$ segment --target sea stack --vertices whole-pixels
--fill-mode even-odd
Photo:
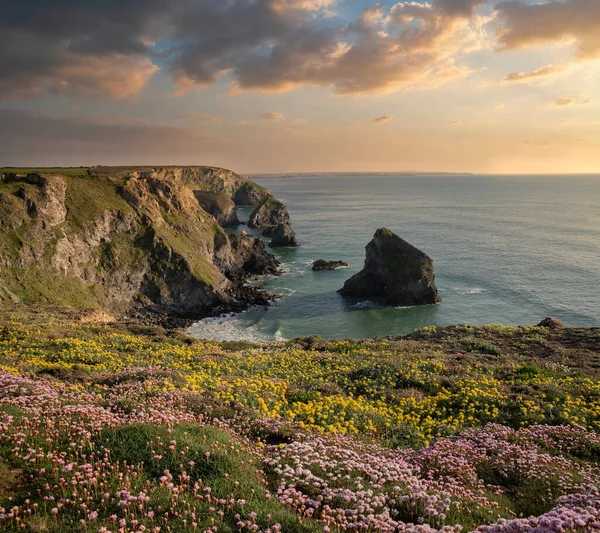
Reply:
[[[295,233],[292,228],[289,214],[285,205],[270,195],[265,201],[254,209],[248,221],[248,226],[252,228],[257,228],[261,230],[263,236],[272,237],[269,247],[295,247],[299,246]]]
[[[440,301],[437,288],[435,284],[433,260],[425,253],[404,240],[387,228],[377,229],[373,239],[366,245],[366,258],[363,270],[347,280],[343,288],[337,291],[344,296],[354,298],[374,300],[390,306],[410,306],[434,304]]]

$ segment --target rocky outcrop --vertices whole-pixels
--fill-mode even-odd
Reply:
[[[348,297],[378,301],[390,306],[411,306],[433,304],[438,303],[440,300],[435,282],[433,260],[426,254],[402,239],[386,228],[377,230],[372,240],[366,247],[366,258],[363,270],[347,280],[343,288],[337,292]]]
[[[561,329],[565,327],[563,323],[558,319],[554,317],[547,317],[543,320],[536,326],[540,327],[545,327],[551,329]]]
[[[229,235],[223,230],[237,219],[233,197],[246,182],[242,177],[228,171],[203,167],[95,167],[85,176],[45,174],[0,174],[0,304],[18,302],[102,309],[116,316],[149,311],[157,315],[198,317],[210,313],[212,309],[239,309],[250,303],[268,301],[269,295],[265,291],[244,285],[244,279],[251,274],[277,273],[279,264],[260,238]],[[248,185],[245,190],[253,190],[255,185]]]
[[[264,230],[274,227],[280,224],[290,224],[290,219],[289,214],[285,205],[281,202],[270,196],[268,199],[254,209],[248,221],[248,226],[254,228],[260,228]]]
[[[272,237],[269,247],[294,247],[299,246],[295,233],[291,227],[291,223],[289,214],[285,205],[271,196],[251,213],[248,223],[248,227],[261,229],[264,236]]]
[[[228,275],[233,278],[249,274],[278,274],[280,264],[275,256],[267,251],[263,240],[247,235],[241,235],[231,234],[229,237],[232,249],[233,259]]]
[[[314,262],[313,261],[312,271],[330,271],[350,266],[346,262],[342,261],[328,261],[320,259]]]
[[[264,203],[271,195],[268,190],[249,180],[240,185],[233,195],[233,200],[237,206],[255,206]]]
[[[278,224],[274,229],[271,242],[269,243],[269,247],[275,248],[276,247],[298,247],[299,245],[294,231],[289,224]]]

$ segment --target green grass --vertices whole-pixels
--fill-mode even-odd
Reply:
[[[9,274],[5,281],[11,291],[18,295],[23,304],[42,304],[78,308],[100,308],[102,292],[98,286],[85,284],[82,280],[63,275],[54,270],[31,267],[26,269],[8,269]]]
[[[89,175],[89,167],[2,167],[0,169],[0,173],[9,173],[26,174],[30,173],[70,175]]]
[[[106,179],[74,176],[65,177],[67,182],[66,204],[68,211],[68,225],[73,231],[84,227],[107,210],[119,211],[125,214],[133,213],[132,207],[123,199],[118,190],[118,184]]]

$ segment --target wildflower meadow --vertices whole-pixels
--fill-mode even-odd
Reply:
[[[479,327],[427,328],[405,337],[359,341],[328,341],[312,338],[265,344],[199,342],[180,332],[130,324],[86,324],[65,315],[4,315],[0,331],[0,531],[129,533],[134,532],[420,532],[583,532],[600,530],[600,330],[487,325]]]

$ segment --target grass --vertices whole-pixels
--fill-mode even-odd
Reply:
[[[199,290],[205,290],[209,298],[214,284],[224,278],[212,263],[212,249],[228,241],[225,234],[209,217],[203,218],[200,206],[190,213],[178,208],[176,200],[163,215],[164,224],[154,224],[147,219],[147,210],[153,208],[152,198],[143,206],[135,210],[125,199],[123,190],[126,173],[113,168],[106,176],[100,168],[94,168],[90,175],[84,175],[77,169],[62,173],[67,186],[65,203],[67,218],[65,223],[41,231],[35,224],[37,202],[42,201],[39,185],[18,181],[0,182],[0,217],[6,224],[0,231],[0,254],[11,261],[0,270],[0,301],[4,304],[16,303],[67,306],[78,308],[110,306],[111,312],[119,312],[132,302],[120,302],[114,298],[107,298],[119,288],[105,286],[116,274],[128,276],[146,268],[151,254],[162,245],[165,251],[154,268],[163,272],[146,286],[156,286],[155,296],[160,299],[167,288],[161,276],[171,276],[170,287],[178,290],[173,280],[180,277],[182,285],[190,284]],[[68,258],[67,264],[79,261],[79,270],[96,271],[99,282],[89,282],[90,276],[81,276],[79,272],[59,273],[52,265],[57,249],[57,242],[66,236],[74,242],[89,241],[90,255]],[[102,232],[107,223],[111,226],[109,234],[89,238],[90,228],[96,226]],[[29,205],[22,201],[22,194],[28,194]],[[29,267],[20,264],[34,261],[35,256],[37,262]],[[106,215],[111,219],[105,224],[101,217]],[[20,260],[19,268],[10,268]],[[141,298],[149,296],[145,292]]]
[[[19,174],[38,173],[56,174],[74,176],[78,176],[89,175],[89,167],[0,167],[0,173],[15,173]]]
[[[129,215],[133,214],[133,209],[123,198],[119,193],[118,185],[110,180],[87,177],[67,176],[67,185],[66,205],[68,210],[68,225],[72,231],[76,231],[84,227],[108,210]]]

